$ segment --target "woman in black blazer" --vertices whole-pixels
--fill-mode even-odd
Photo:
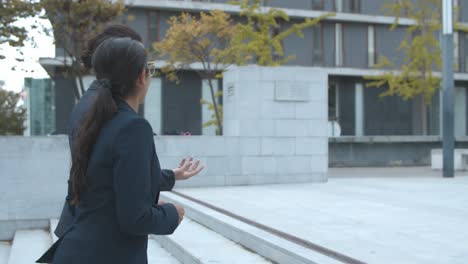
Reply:
[[[114,38],[104,41],[96,50],[92,59],[93,67],[100,86],[98,94],[88,113],[84,118],[78,130],[72,149],[72,165],[71,170],[74,198],[73,202],[76,206],[76,216],[74,222],[44,256],[39,262],[48,258],[57,264],[103,264],[107,263],[118,264],[147,264],[147,240],[149,234],[165,235],[172,234],[183,219],[184,211],[182,207],[167,203],[158,206],[159,188],[159,177],[161,171],[154,144],[152,128],[148,122],[137,114],[138,107],[144,100],[154,71],[147,66],[146,50],[140,42],[126,38]]]

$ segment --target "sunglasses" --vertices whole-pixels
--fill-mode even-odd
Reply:
[[[156,75],[157,71],[157,70],[156,66],[154,62],[148,62],[146,68],[148,73],[150,77],[154,77]]]

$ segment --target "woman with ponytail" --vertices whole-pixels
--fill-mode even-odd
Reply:
[[[69,128],[68,135],[70,150],[72,150],[79,129],[85,116],[90,110],[92,104],[101,91],[99,88],[106,87],[106,80],[94,80],[75,106],[71,114],[69,122]],[[140,35],[131,28],[125,25],[119,24],[110,24],[88,41],[83,55],[81,59],[84,67],[88,70],[92,70],[92,57],[97,47],[106,40],[112,38],[130,38],[141,43],[142,39]],[[201,161],[193,161],[193,158],[185,159],[180,162],[178,167],[173,169],[162,169],[160,175],[156,175],[159,179],[160,185],[159,187],[161,191],[171,191],[177,181],[189,179],[197,175],[203,170],[204,166],[199,166]],[[56,228],[54,232],[57,237],[62,237],[74,222],[75,215],[74,195],[72,179],[73,175],[69,176],[67,193],[62,211]]]
[[[160,188],[159,176],[161,172],[153,141],[153,132],[149,123],[137,114],[139,105],[144,101],[154,70],[148,67],[146,52],[142,44],[129,38],[113,38],[104,41],[97,48],[92,58],[92,63],[99,87],[97,94],[89,110],[81,121],[73,142],[71,174],[73,197],[72,203],[75,207],[74,221],[60,238],[38,262],[42,263],[71,264],[101,264],[105,263],[122,264],[147,264],[147,240],[149,234],[165,235],[172,234],[183,219],[184,210],[179,206],[168,203],[158,203]]]

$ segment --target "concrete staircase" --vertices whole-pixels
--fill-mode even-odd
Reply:
[[[250,224],[223,213],[208,205],[204,205],[185,197],[172,193],[165,193],[162,198],[166,201],[173,202],[183,205],[186,210],[186,217],[176,232],[170,236],[149,236],[148,251],[149,264],[155,263],[162,264],[178,264],[182,263],[193,264],[211,263],[242,264],[282,263],[293,264],[330,264],[345,263],[321,254]],[[50,230],[54,230],[57,225],[57,219],[52,219],[48,230],[17,230],[12,242],[0,242],[0,264],[32,264],[57,238]]]

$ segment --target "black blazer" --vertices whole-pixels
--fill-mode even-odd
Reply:
[[[68,134],[69,144],[71,149],[73,142],[73,135],[75,131],[76,131],[80,121],[88,111],[93,101],[97,94],[98,84],[95,80],[84,94],[78,103],[74,108],[71,114],[69,125]],[[68,203],[73,199],[73,195],[71,182],[69,179],[68,184],[68,192],[61,214],[55,233],[60,238],[73,222],[74,218],[75,212],[74,206]],[[160,176],[158,177],[160,181],[160,191],[170,191],[174,186],[175,182],[175,178],[174,174],[172,170],[162,170]]]
[[[149,234],[165,235],[173,233],[178,225],[178,212],[173,204],[156,205],[160,189],[159,176],[161,172],[154,145],[152,128],[148,122],[137,114],[123,101],[119,106],[117,114],[104,125],[94,145],[88,166],[87,175],[87,190],[82,194],[80,204],[75,208],[76,215],[72,224],[46,254],[50,258],[54,258],[52,263],[63,264],[101,264],[105,263],[122,264],[147,264],[147,242]]]

